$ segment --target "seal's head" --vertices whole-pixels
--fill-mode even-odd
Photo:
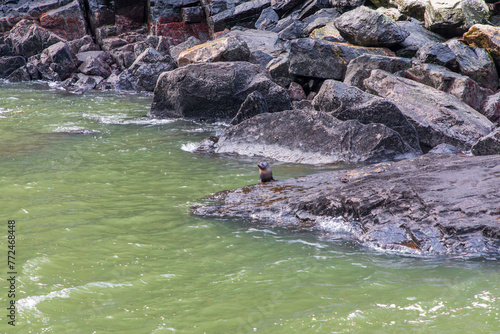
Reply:
[[[268,163],[264,161],[261,162],[256,165],[259,167],[259,174],[261,182],[262,183],[273,181],[274,181],[271,168],[270,167]]]

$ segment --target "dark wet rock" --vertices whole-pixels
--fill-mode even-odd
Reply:
[[[500,92],[497,92],[497,93],[486,98],[481,108],[481,113],[486,116],[489,120],[498,126],[500,126]]]
[[[82,37],[81,38],[72,40],[67,43],[71,54],[74,56],[80,52],[91,51],[97,51],[101,48],[98,45],[94,44],[92,37],[88,35],[86,35]],[[80,49],[85,46],[87,46],[85,51]],[[92,50],[89,49],[94,49]]]
[[[208,120],[227,119],[233,118],[248,94],[254,91],[259,91],[266,99],[270,112],[273,112],[290,109],[291,103],[287,92],[268,78],[261,70],[259,66],[246,62],[221,62],[217,63],[195,64],[185,66],[172,71],[163,73],[158,79],[149,116],[158,118],[173,117],[183,117]]]
[[[285,54],[270,61],[266,66],[267,69],[274,82],[278,84],[283,87],[288,87],[293,80],[295,78],[290,74],[289,69],[290,63],[288,54]]]
[[[493,124],[478,112],[452,95],[406,78],[397,77],[381,70],[373,70],[371,76],[363,82],[368,92],[372,92],[393,102],[416,128],[422,148],[432,148],[442,143],[451,144],[462,150],[467,150],[481,137],[490,133],[494,128]]]
[[[59,42],[63,41],[63,39],[44,28],[37,25],[32,21],[24,20],[17,24],[9,33],[6,40],[12,48],[15,53],[24,57],[29,57],[40,53],[48,47]]]
[[[181,11],[182,21],[186,23],[197,23],[202,22],[203,17],[202,10],[200,6],[194,6],[192,7],[187,7],[181,8]]]
[[[89,7],[86,15],[89,20],[91,30],[95,35],[97,28],[107,25],[111,25],[115,24],[115,15],[113,5],[110,1],[106,0],[85,0]]]
[[[378,250],[418,256],[439,256],[500,258],[500,229],[498,204],[500,200],[500,156],[470,157],[454,155],[429,154],[415,159],[373,165],[350,171],[335,171],[275,182],[265,185],[254,185],[214,194],[207,203],[192,209],[193,214],[211,217],[243,219],[256,224],[319,233],[358,242],[362,245]]]
[[[10,46],[6,44],[0,44],[0,57],[5,57],[14,56],[14,54]]]
[[[43,51],[40,57],[42,63],[49,66],[58,76],[57,81],[61,81],[66,79],[72,73],[76,70],[76,66],[73,59],[68,46],[66,42],[59,42],[52,45]]]
[[[6,57],[0,57],[0,78],[6,78],[10,75],[16,70],[25,65],[26,65],[26,61],[24,57],[18,56],[8,56]]]
[[[439,144],[427,153],[436,154],[458,154],[462,152],[454,146],[453,145],[445,144]]]
[[[489,134],[479,139],[477,143],[472,146],[471,151],[473,154],[478,156],[483,155],[500,155],[500,128],[497,128],[496,130]]]
[[[87,75],[81,73],[77,73],[74,78],[75,82],[70,84],[67,88],[70,92],[71,91],[76,94],[84,94],[84,93],[94,89],[105,79],[99,76]]]
[[[299,10],[299,14],[298,18],[301,20],[304,20],[312,16],[318,12],[319,11],[328,7],[332,7],[328,0],[306,0]]]
[[[125,45],[125,46],[112,50],[109,52],[119,69],[122,71],[130,67],[135,60],[136,58],[133,45],[129,44]]]
[[[417,61],[424,63],[428,63],[440,65],[447,67],[454,71],[458,71],[458,64],[455,53],[449,48],[447,44],[443,43],[427,43],[421,47],[418,51],[416,55]]]
[[[495,91],[498,87],[499,76],[492,58],[486,50],[482,48],[470,47],[458,40],[451,40],[446,42],[449,48],[455,53],[460,73],[468,76],[482,86]]]
[[[262,68],[266,68],[270,61],[271,61],[275,58],[274,57],[264,52],[260,51],[255,51],[251,53],[250,59],[249,61],[262,67]]]
[[[313,77],[313,78],[343,80],[347,66],[350,61],[363,54],[388,55],[394,55],[390,50],[383,48],[373,48],[352,46],[347,44],[322,41],[310,38],[292,40],[290,44],[289,65],[289,73],[296,76]]]
[[[152,48],[148,48],[136,59],[129,69],[130,73],[137,78],[137,84],[141,86],[148,91],[153,91],[156,85],[159,76],[164,72],[171,71],[177,67],[176,62],[168,55],[164,56]]]
[[[128,69],[119,73],[113,73],[105,80],[98,86],[103,89],[110,89],[120,91],[142,91],[145,89],[138,84],[138,79]]]
[[[233,8],[227,9],[214,15],[209,18],[209,28],[211,33],[218,32],[236,25],[247,27],[254,27],[256,22],[260,15],[263,9],[270,6],[270,0],[253,0],[238,5]]]
[[[150,48],[157,49],[158,42],[159,38],[156,36],[148,36],[148,38],[142,41],[137,42],[133,44],[133,50],[135,57],[139,57],[146,49]]]
[[[365,0],[330,0],[330,2],[331,6],[339,11],[339,13],[344,13],[359,7],[365,4]]]
[[[274,11],[272,7],[268,7],[263,10],[260,15],[255,24],[255,28],[261,30],[271,30],[276,26],[278,21],[279,21],[279,17],[277,13]]]
[[[399,21],[395,24],[410,34],[403,42],[399,44],[399,48],[396,52],[397,56],[411,58],[415,56],[418,50],[423,46],[428,43],[440,43],[445,42],[445,39],[439,35],[432,32],[422,27],[418,21],[413,20],[409,21]]]
[[[293,21],[289,26],[279,32],[278,35],[279,39],[284,40],[290,40],[304,37],[304,33],[303,31],[305,26],[302,22],[298,21]]]
[[[425,23],[425,27],[432,31],[447,37],[453,37],[460,36],[465,32],[473,25],[478,23],[482,23],[488,18],[489,12],[488,8],[484,1],[480,0],[470,0],[466,1],[458,0],[450,0],[446,1],[436,0],[429,0],[427,3],[424,15]]]
[[[6,80],[9,82],[26,82],[31,80],[31,77],[26,67],[27,66],[22,66],[14,71],[8,76]]]
[[[178,66],[184,66],[190,64],[225,61],[248,61],[251,54],[247,44],[244,40],[238,37],[228,36],[209,41],[186,50],[180,53],[177,59]]]
[[[294,8],[302,4],[303,0],[271,0],[271,7],[277,12],[280,17],[282,17],[286,14],[290,13]]]
[[[376,11],[364,6],[362,6],[343,14],[335,20],[335,25],[344,39],[353,44],[363,46],[381,46],[386,47],[396,45],[404,41],[410,34],[397,25],[394,20]]]
[[[306,99],[306,95],[302,86],[299,84],[295,82],[293,82],[289,85],[288,92],[289,96],[292,101],[297,101],[301,100]]]
[[[493,91],[489,89],[483,88],[477,83],[467,76],[462,75],[451,71],[445,67],[432,64],[423,64],[414,66],[404,71],[406,77],[437,89],[441,91],[446,92],[456,97],[476,110],[480,110],[483,102],[488,96],[493,95]]]
[[[387,100],[371,94],[366,93],[355,87],[352,87],[340,82],[332,80],[326,80],[312,102],[315,109],[325,112],[328,112],[338,119],[343,121],[355,119],[364,124],[378,123],[383,124],[388,127],[397,132],[410,147],[406,150],[415,156],[422,154],[416,129],[407,119],[395,104]]]
[[[364,91],[365,89],[363,81],[370,76],[372,69],[380,69],[390,73],[395,73],[411,67],[412,63],[410,59],[397,57],[392,57],[369,55],[361,55],[348,63],[344,81],[348,85],[357,87]]]
[[[490,26],[491,25],[476,24],[469,29],[463,36],[463,40],[471,47],[476,47],[485,49],[493,58],[498,67],[500,64],[500,27]]]
[[[101,57],[97,56],[87,56],[79,68],[79,71],[85,75],[94,76],[100,76],[104,78],[108,78],[111,74],[111,68]]]
[[[75,0],[66,5],[59,6],[56,8],[46,12],[39,18],[41,26],[55,33],[66,40],[71,40],[78,39],[86,35],[86,24],[83,11],[78,0]]]
[[[169,50],[170,54],[174,60],[178,60],[177,59],[180,53],[184,51],[197,45],[201,44],[201,41],[195,37],[191,36],[185,41],[184,42],[174,46],[171,46]]]
[[[261,114],[253,117],[237,125],[224,130],[215,149],[215,153],[234,153],[243,155],[268,157],[277,160],[288,162],[310,164],[365,161],[370,162],[391,160],[409,155],[408,147],[398,133],[381,124],[362,124],[356,120],[341,121],[329,114],[313,110],[289,110],[284,112]]]
[[[255,92],[250,93],[241,105],[236,115],[230,122],[231,125],[235,125],[240,123],[245,120],[250,118],[256,115],[268,112],[268,108],[266,99],[257,91],[253,91]]]

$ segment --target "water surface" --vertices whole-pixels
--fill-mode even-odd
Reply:
[[[184,121],[159,121],[146,118],[152,96],[97,92],[80,96],[49,89],[42,84],[0,85],[0,181],[1,195],[0,220],[5,222],[0,244],[5,259],[7,252],[7,220],[16,219],[17,319],[15,328],[7,324],[7,260],[1,261],[0,333],[382,333],[493,333],[499,330],[499,292],[500,270],[497,261],[482,260],[422,259],[376,253],[345,241],[324,239],[320,236],[259,228],[242,221],[205,219],[189,215],[189,207],[213,192],[258,183],[257,158],[198,154],[190,152],[193,145],[223,126],[198,124]],[[283,179],[344,167],[340,166],[300,166],[273,162],[275,177]]]

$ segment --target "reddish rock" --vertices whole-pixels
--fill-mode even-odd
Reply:
[[[199,23],[187,24],[183,22],[166,22],[165,20],[161,20],[149,28],[155,35],[168,37],[173,39],[176,44],[181,43],[185,41],[190,37],[195,37],[201,41],[206,42],[209,38],[209,33],[207,25],[203,22]]]
[[[463,36],[464,41],[471,47],[477,47],[486,49],[497,63],[500,61],[500,27],[496,27],[487,25],[476,24],[471,27]]]
[[[77,0],[76,0],[66,5],[49,11],[40,17],[40,22],[41,26],[55,33],[59,36],[67,40],[71,40],[81,38],[86,35],[86,24],[82,10]]]

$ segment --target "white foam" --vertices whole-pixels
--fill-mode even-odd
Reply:
[[[192,153],[193,152],[198,148],[198,143],[192,142],[188,142],[190,143],[183,144],[181,147],[182,150],[188,152]]]

